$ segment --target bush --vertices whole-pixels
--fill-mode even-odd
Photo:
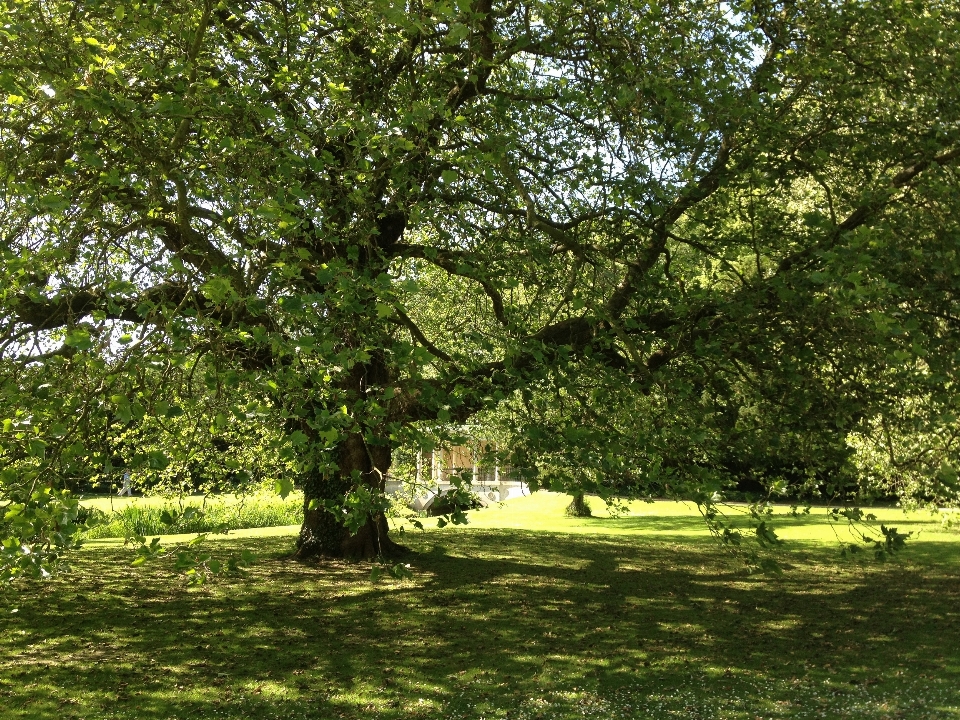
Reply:
[[[468,491],[458,490],[451,489],[440,493],[434,500],[427,509],[428,515],[433,516],[447,515],[458,511],[463,512],[470,510],[480,509],[484,506],[478,497],[474,494]]]

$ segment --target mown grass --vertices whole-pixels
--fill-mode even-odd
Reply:
[[[889,518],[924,532],[892,563],[840,561],[822,517],[777,518],[783,535],[796,535],[783,577],[742,576],[738,564],[706,538],[694,510],[669,503],[636,507],[647,515],[581,520],[562,517],[563,497],[542,495],[474,513],[469,527],[404,533],[414,579],[371,584],[368,564],[300,564],[288,561],[294,530],[251,531],[213,544],[225,550],[251,549],[262,557],[246,579],[231,578],[197,589],[184,589],[166,560],[136,570],[119,542],[99,541],[79,556],[76,574],[5,593],[0,651],[0,715],[4,718],[513,718],[517,720],[572,718],[944,718],[960,717],[960,537],[891,509]]]

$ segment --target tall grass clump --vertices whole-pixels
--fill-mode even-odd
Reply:
[[[157,505],[130,503],[114,511],[106,512],[93,508],[87,510],[94,522],[92,527],[86,534],[87,539],[122,538],[132,534],[146,536],[165,534],[211,532],[301,524],[303,519],[303,494],[296,492],[282,498],[272,493],[260,493],[244,496],[189,498]]]

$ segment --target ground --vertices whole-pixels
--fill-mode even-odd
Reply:
[[[694,509],[672,503],[635,504],[627,517],[564,518],[565,496],[538,495],[472,513],[469,527],[403,532],[414,574],[412,580],[371,582],[369,564],[300,564],[287,561],[297,527],[233,533],[215,546],[225,552],[249,547],[261,557],[248,576],[186,590],[166,561],[132,569],[128,551],[115,541],[95,541],[79,557],[75,574],[4,593],[0,649],[0,718],[390,718],[410,717],[547,719],[574,718],[960,718],[960,534],[940,531],[929,515],[877,512],[885,522],[921,533],[893,563],[842,560],[823,512],[792,519],[782,507],[775,521],[789,545],[783,577],[748,576],[708,538]]]

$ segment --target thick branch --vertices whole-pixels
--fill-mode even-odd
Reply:
[[[220,249],[201,234],[188,225],[184,227],[172,221],[160,219],[153,219],[143,223],[152,225],[163,229],[163,240],[165,247],[183,260],[203,272],[225,272],[236,281],[242,282],[242,277],[230,260]]]
[[[24,294],[18,295],[13,305],[10,318],[14,323],[26,325],[33,331],[50,330],[75,323],[99,309],[109,319],[138,323],[144,320],[139,310],[145,303],[151,306],[166,303],[177,305],[196,293],[187,286],[173,283],[165,283],[156,286],[133,298],[121,298],[109,296],[97,290],[84,290],[38,300]]]

